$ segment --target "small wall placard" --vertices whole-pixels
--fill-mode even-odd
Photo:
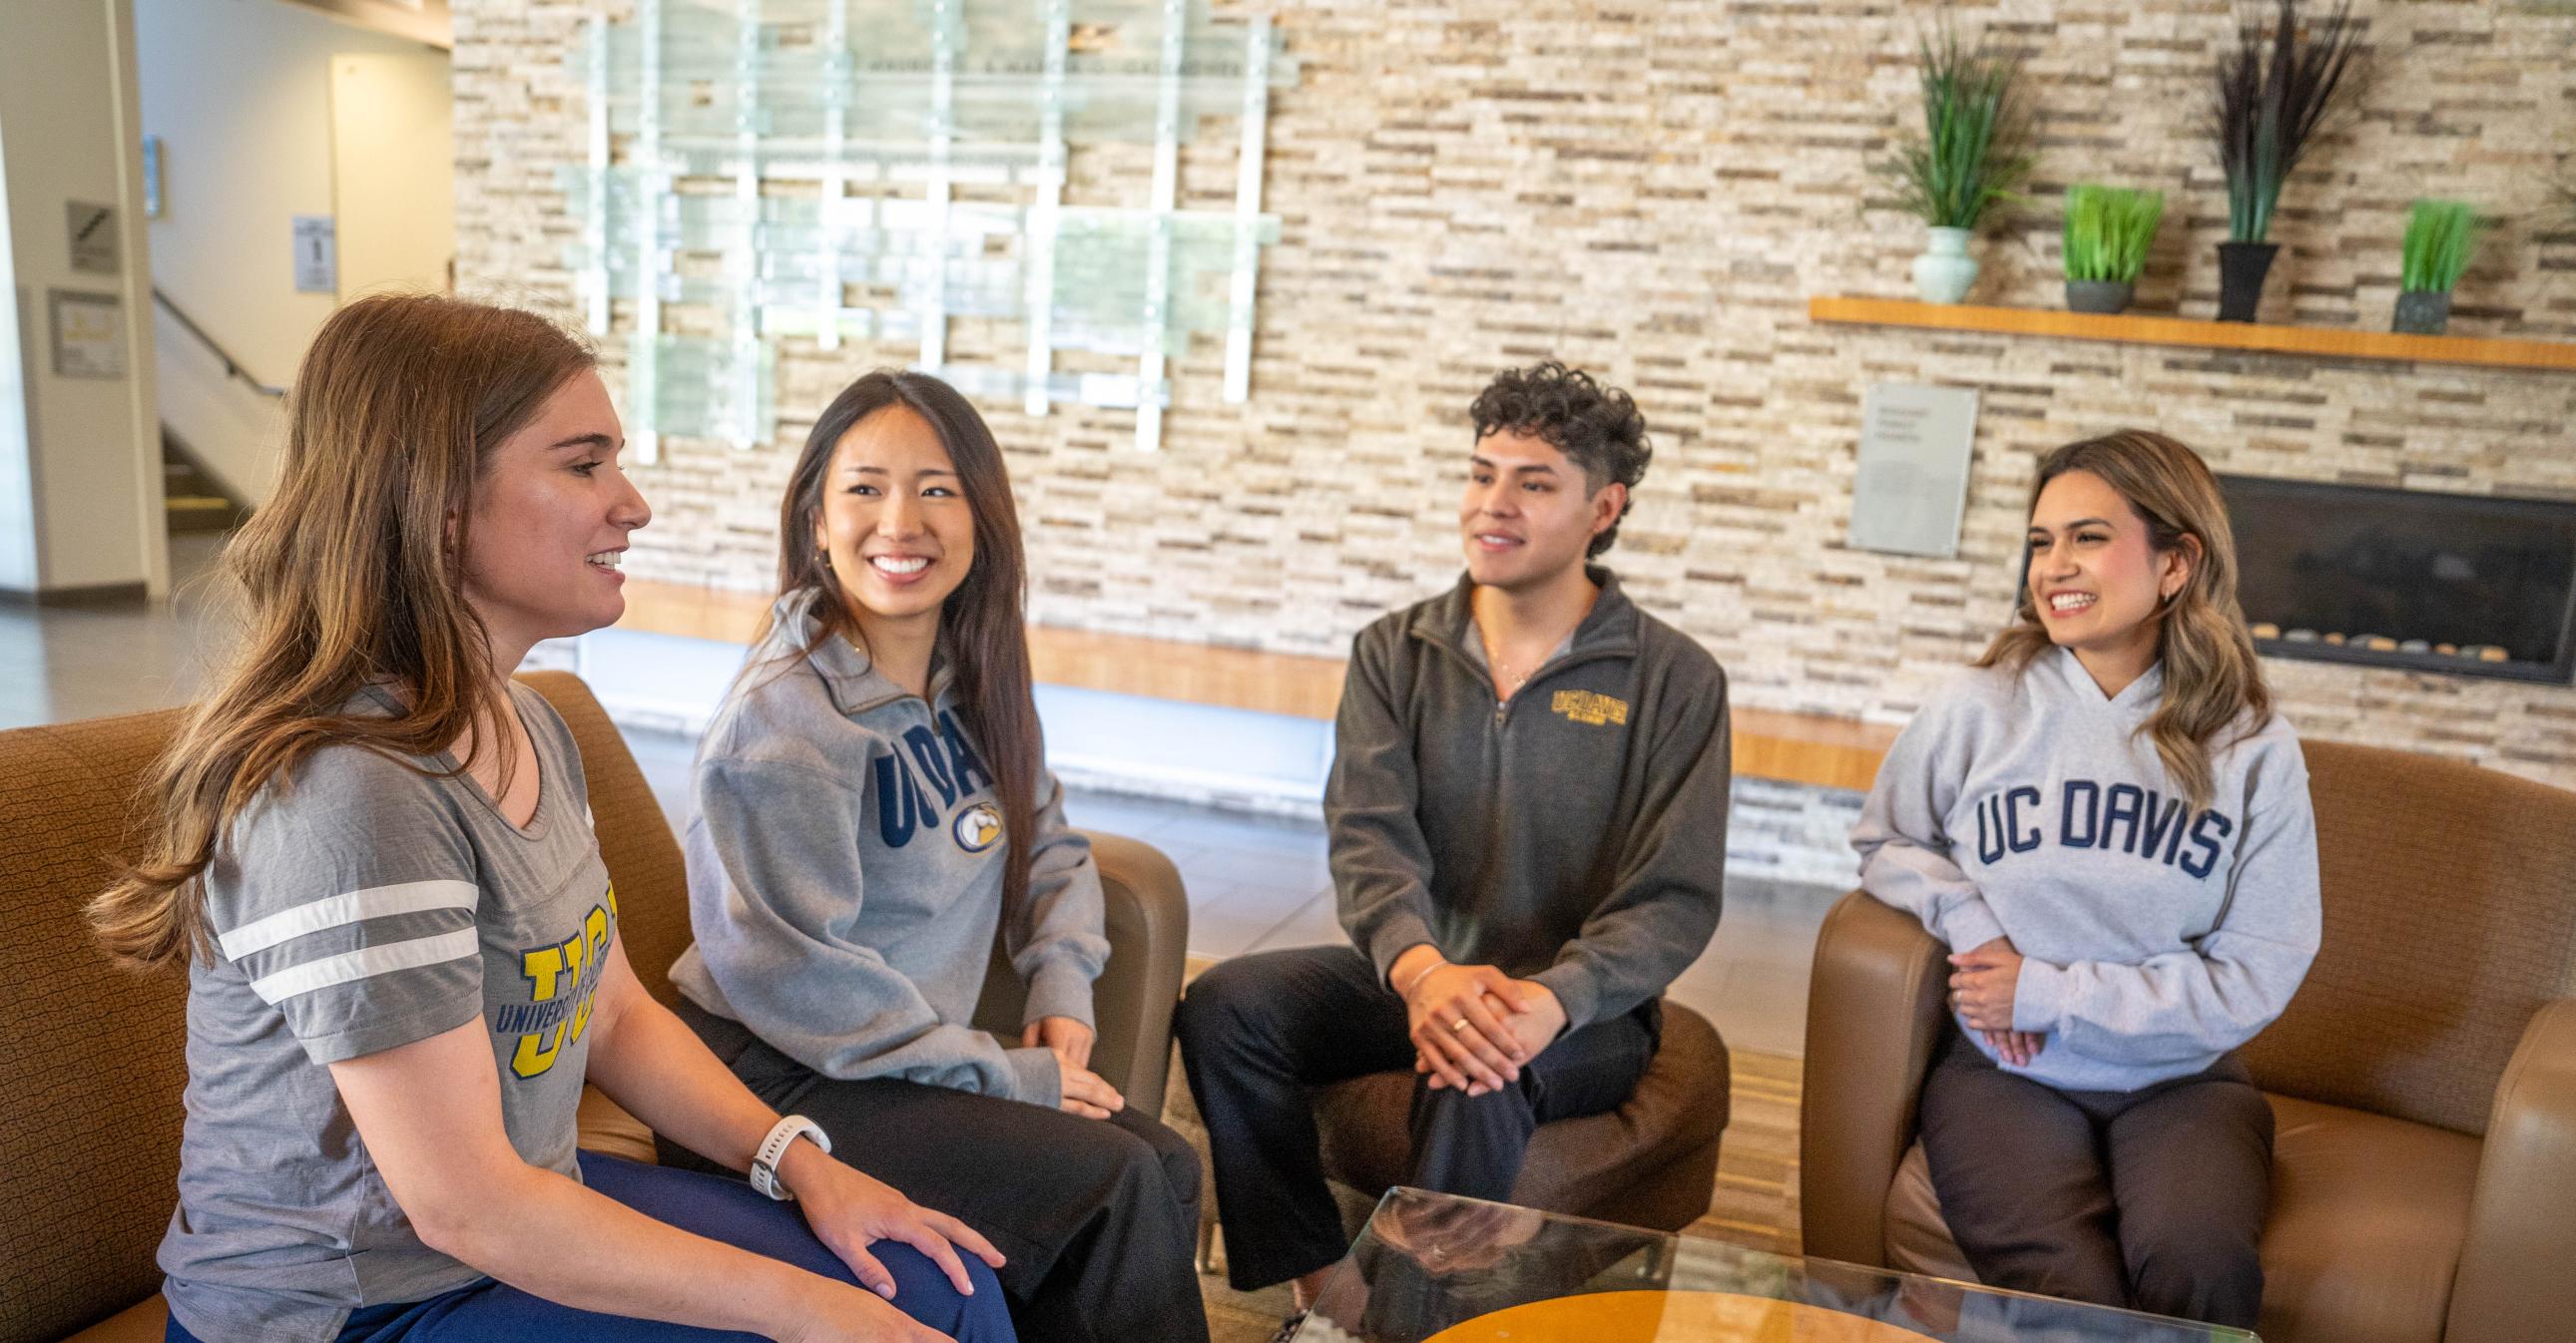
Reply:
[[[71,201],[66,203],[67,233],[70,265],[75,270],[94,274],[115,275],[120,271],[119,240],[114,207],[93,202]]]
[[[335,217],[327,215],[293,215],[294,251],[294,281],[297,292],[335,293],[337,288],[336,233]]]
[[[54,289],[48,291],[51,325],[53,370],[58,377],[120,379],[126,374],[126,349],[120,297],[112,294]]]
[[[1866,392],[1847,544],[1856,549],[1945,558],[1957,555],[1973,444],[1978,397],[1974,389],[1904,384],[1872,384]]]

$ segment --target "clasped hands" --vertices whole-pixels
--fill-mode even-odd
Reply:
[[[1997,937],[1968,951],[1950,955],[1949,998],[1954,1010],[1967,1026],[1978,1031],[2006,1062],[2025,1068],[2040,1054],[2045,1042],[2045,1035],[2013,1029],[2015,992],[2023,958],[2007,937]]]
[[[1411,1040],[1417,1046],[1416,1072],[1428,1074],[1432,1089],[1454,1088],[1479,1097],[1518,1080],[1519,1071],[1549,1045],[1568,1023],[1565,1011],[1551,990],[1535,981],[1514,979],[1491,965],[1458,965],[1441,960],[1426,946],[1407,955],[1433,961],[1426,970],[1399,963],[1393,981],[1403,986]]]
[[[1123,1096],[1105,1080],[1087,1067],[1095,1035],[1090,1027],[1071,1017],[1048,1016],[1024,1025],[1022,1047],[1046,1047],[1056,1055],[1061,1080],[1059,1109],[1084,1117],[1102,1119],[1123,1108]]]

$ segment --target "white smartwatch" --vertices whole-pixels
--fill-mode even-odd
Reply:
[[[811,1120],[801,1115],[789,1115],[780,1119],[770,1130],[757,1149],[749,1168],[749,1181],[756,1190],[776,1201],[793,1201],[795,1196],[778,1180],[776,1167],[792,1142],[801,1136],[808,1138],[827,1154],[831,1152],[831,1142],[822,1129]]]

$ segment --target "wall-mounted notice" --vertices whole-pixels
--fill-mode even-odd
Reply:
[[[295,289],[299,292],[335,293],[337,289],[336,230],[333,216],[298,215],[293,217]]]
[[[70,266],[75,270],[94,274],[115,275],[120,269],[117,226],[113,206],[89,202],[71,201],[66,203]]]
[[[54,289],[48,291],[51,324],[53,368],[58,377],[120,379],[126,374],[126,351],[121,304],[118,295]]]
[[[1978,394],[1972,389],[1900,384],[1874,384],[1867,388],[1847,544],[1856,549],[1947,558],[1957,555],[1974,435]]]

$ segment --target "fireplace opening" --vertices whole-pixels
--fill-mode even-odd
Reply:
[[[2239,598],[2261,654],[2470,675],[2565,683],[2576,669],[2576,504],[2221,475],[2240,560]]]

